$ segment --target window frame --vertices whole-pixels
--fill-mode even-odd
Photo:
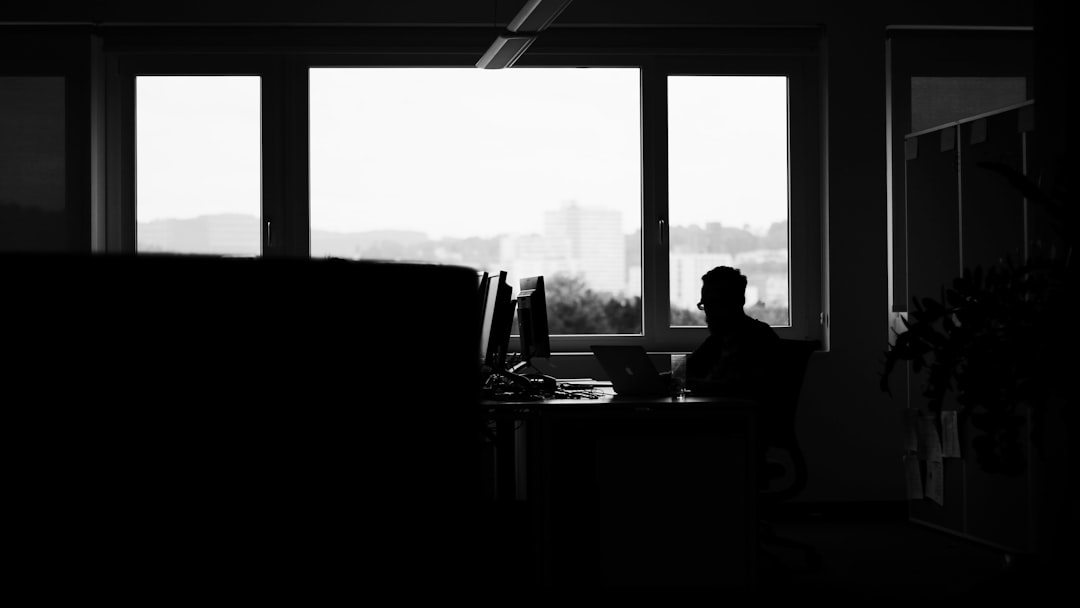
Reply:
[[[588,353],[592,344],[638,344],[653,352],[690,352],[708,335],[705,327],[669,327],[669,257],[667,227],[667,78],[676,75],[786,76],[789,84],[789,260],[790,326],[773,328],[783,338],[824,340],[827,332],[826,220],[824,109],[817,43],[807,44],[805,32],[794,36],[797,42],[783,47],[784,34],[766,36],[749,47],[742,43],[755,37],[745,33],[725,48],[651,48],[636,40],[627,46],[558,42],[547,45],[537,43],[517,62],[520,67],[627,67],[641,70],[641,120],[642,334],[551,336],[552,354]],[[256,53],[216,49],[195,52],[189,47],[171,53],[115,52],[108,55],[109,122],[118,126],[110,140],[110,184],[121,186],[109,188],[108,251],[135,252],[134,82],[137,75],[254,75],[262,77],[262,148],[263,224],[263,256],[310,257],[309,72],[312,68],[353,67],[474,67],[478,55],[472,43],[440,48],[328,48],[321,46]],[[577,42],[587,37],[584,33],[561,35]],[[509,349],[519,348],[515,337]]]
[[[141,76],[252,76],[260,78],[260,164],[261,176],[260,255],[270,257],[288,255],[284,240],[275,234],[287,223],[285,209],[285,145],[283,139],[284,127],[283,72],[280,59],[270,56],[254,54],[223,53],[191,54],[184,53],[146,54],[109,56],[107,81],[108,99],[107,109],[109,122],[118,125],[120,129],[112,131],[108,142],[109,170],[108,182],[115,185],[109,189],[105,244],[105,251],[135,255],[137,235],[136,79]]]
[[[721,55],[704,57],[671,56],[663,58],[656,67],[658,72],[653,104],[662,103],[663,116],[654,116],[661,182],[655,194],[656,219],[668,227],[667,156],[668,137],[666,120],[667,80],[669,76],[783,76],[788,80],[788,193],[789,325],[773,327],[781,338],[823,340],[825,309],[823,298],[824,260],[822,245],[824,218],[820,176],[823,171],[819,97],[815,59],[812,55]],[[669,253],[666,233],[663,247],[657,247],[652,295],[655,302],[667,303],[661,308],[654,305],[652,322],[655,340],[646,340],[646,349],[661,351],[691,351],[709,334],[705,327],[669,327],[670,296]]]

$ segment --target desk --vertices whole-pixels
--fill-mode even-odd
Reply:
[[[757,548],[757,452],[755,403],[749,401],[707,397],[665,398],[606,397],[598,399],[567,399],[536,401],[484,401],[490,417],[503,425],[524,425],[525,495],[533,521],[540,583],[553,585],[708,584],[748,585],[755,579]]]

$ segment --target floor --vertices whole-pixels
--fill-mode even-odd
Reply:
[[[765,547],[759,563],[759,583],[751,592],[756,597],[764,599],[805,599],[809,598],[862,600],[921,601],[946,599],[1013,599],[1029,601],[1052,596],[1067,586],[1043,576],[1025,560],[1006,555],[1003,551],[899,518],[882,521],[803,520],[774,523],[774,531],[779,536],[810,544],[817,550],[820,560],[819,568],[809,570],[802,554],[795,549]],[[498,550],[505,556],[517,556],[497,561],[492,578],[514,586],[529,587],[529,557],[522,541],[529,535],[519,526],[515,534],[501,536],[503,546]],[[514,525],[505,525],[504,531],[514,530]]]
[[[820,569],[808,570],[800,552],[786,548],[765,548],[766,555],[760,564],[761,583],[759,589],[762,595],[920,601],[948,598],[985,598],[1002,599],[1009,597],[1032,599],[1047,590],[1036,575],[1027,573],[1024,564],[1008,557],[1001,551],[914,523],[900,521],[851,523],[831,522],[798,522],[777,524],[774,529],[778,535],[810,544],[815,547],[821,558]]]

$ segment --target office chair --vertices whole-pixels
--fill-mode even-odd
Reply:
[[[770,371],[771,378],[770,389],[759,417],[759,450],[760,458],[759,481],[759,505],[761,509],[759,529],[759,545],[795,549],[801,552],[810,571],[820,568],[820,557],[813,546],[779,536],[775,533],[771,520],[778,505],[795,497],[805,488],[808,476],[807,466],[795,432],[796,413],[803,380],[810,355],[820,347],[820,341],[808,341],[781,339],[776,347],[775,364]]]

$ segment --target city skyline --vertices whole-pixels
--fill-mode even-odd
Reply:
[[[312,230],[310,254],[314,257],[337,257],[351,259],[379,259],[460,264],[490,272],[506,270],[513,285],[520,277],[565,275],[580,277],[589,289],[621,298],[641,297],[641,253],[640,232],[622,233],[619,211],[566,203],[561,209],[547,212],[542,230],[489,237],[451,238],[436,239],[416,230],[371,230],[359,232],[332,232]],[[700,276],[714,266],[725,265],[748,269],[747,304],[787,307],[789,296],[786,223],[774,223],[767,235],[757,235],[713,222],[705,226],[673,226],[670,231],[669,280],[670,305],[691,311],[699,298]],[[259,255],[261,249],[260,218],[243,214],[217,214],[190,219],[162,220],[138,223],[138,250],[251,256]]]
[[[408,235],[433,241],[445,240],[498,239],[507,236],[525,236],[539,234],[538,230],[525,231],[521,230],[506,231],[488,236],[475,235],[459,236],[434,236],[423,230],[415,228],[368,228],[357,230],[333,230],[312,227],[309,232],[327,235],[344,236],[380,233]],[[257,237],[260,216],[247,213],[227,212],[207,213],[185,217],[181,216],[157,218],[150,220],[139,219],[136,224],[144,229],[153,225],[174,222],[198,222],[210,218],[238,218],[250,224],[252,233]],[[772,228],[780,224],[786,224],[787,219],[778,219],[764,225],[756,226],[729,224],[722,222],[712,222],[672,225],[671,230],[694,228],[705,228],[711,225],[721,225],[727,228],[745,231],[757,237],[766,237]],[[631,236],[640,233],[640,229],[636,228],[628,232],[623,232],[623,236]]]

